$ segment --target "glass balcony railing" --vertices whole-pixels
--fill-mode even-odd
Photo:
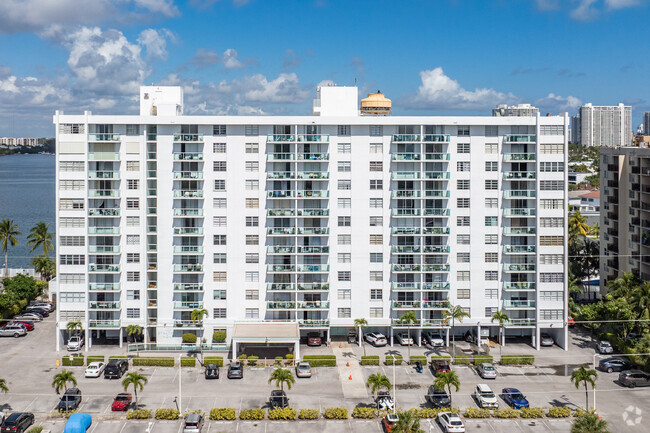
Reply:
[[[329,197],[329,190],[297,190],[296,193],[297,198],[314,198]]]
[[[181,246],[174,246],[173,250],[175,254],[176,253],[201,254],[203,253],[203,246],[187,245],[183,245]]]
[[[267,229],[267,234],[270,235],[292,235],[296,233],[296,229],[293,227],[273,227]]]
[[[433,197],[446,198],[450,197],[450,191],[446,190],[425,190],[424,193],[424,197]]]
[[[417,264],[396,264],[392,266],[393,273],[394,272],[418,272],[421,270],[421,266]]]
[[[536,178],[536,172],[532,171],[509,171],[504,173],[504,179],[509,180],[535,180]]]
[[[503,140],[504,143],[532,143],[536,142],[536,135],[524,134],[507,134],[509,135],[504,135]]]
[[[533,300],[503,300],[503,307],[506,308],[525,308],[523,309],[531,308],[535,308],[537,303]]]
[[[329,216],[329,209],[298,209],[297,211],[297,215],[299,216],[312,217],[324,217]]]
[[[190,133],[192,134],[182,133],[180,134],[174,134],[174,142],[203,142],[204,140],[204,136],[200,134]]]
[[[157,171],[155,170],[148,170],[147,173],[147,177],[150,178],[155,178],[157,175]]]
[[[283,283],[268,283],[267,286],[267,290],[270,291],[292,291],[296,289],[296,288],[295,284]]]
[[[120,215],[120,209],[118,208],[89,208],[88,211],[88,215],[90,216],[97,217],[101,216],[110,217],[116,217]]]
[[[436,160],[445,161],[450,160],[450,154],[448,153],[425,153],[425,155],[424,159],[427,160]]]
[[[174,291],[185,292],[194,292],[203,291],[204,284],[200,283],[175,283],[173,287]]]
[[[393,301],[392,304],[392,308],[397,309],[407,309],[420,308],[421,303],[418,301]]]
[[[408,326],[406,322],[403,321],[399,318],[392,318],[391,321],[393,326],[406,328]],[[422,320],[418,319],[416,321],[411,324],[411,326],[416,325],[416,326],[420,325],[421,321]]]
[[[111,272],[111,273],[120,271],[120,269],[119,265],[113,264],[90,264],[88,267],[89,272]]]
[[[392,172],[391,175],[391,179],[396,180],[420,179],[421,175],[422,174],[418,171],[405,171],[401,172]]]
[[[298,234],[305,235],[324,235],[329,234],[329,228],[325,227],[300,227],[302,228],[298,228]]]
[[[103,190],[93,189],[89,189],[88,192],[88,197],[120,197],[120,191],[116,189],[109,189]]]
[[[426,264],[422,266],[422,271],[425,272],[449,272],[450,268],[450,265],[446,264],[443,265],[439,264]]]
[[[189,310],[198,309],[202,309],[204,305],[204,303],[200,301],[175,301],[174,304],[174,309],[185,309]]]
[[[421,230],[420,227],[394,227],[391,229],[392,233],[392,234],[405,235],[411,235],[420,234]]]
[[[534,254],[536,251],[536,246],[532,245],[504,245],[504,253],[511,254]]]
[[[174,152],[173,156],[175,160],[179,161],[180,160],[196,160],[201,161],[205,158],[204,157],[203,153],[199,152]]]
[[[420,140],[420,135],[418,134],[394,134],[392,137],[392,141],[395,142],[419,142]]]
[[[120,246],[116,246],[96,245],[89,245],[88,248],[88,252],[93,254],[97,253],[104,254],[116,254],[120,253]]]
[[[328,254],[329,252],[329,247],[327,246],[298,246],[297,252],[301,254]]]
[[[175,320],[174,323],[174,327],[177,328],[182,328],[199,329],[203,328],[203,324],[202,321],[182,320]]]
[[[503,234],[506,235],[535,235],[536,233],[536,227],[504,227],[503,230]]]
[[[423,211],[423,215],[428,216],[449,216],[450,212],[450,210],[445,208],[425,208]]]
[[[294,216],[295,214],[295,210],[293,209],[268,209],[267,212],[267,216],[272,217],[283,217]]]
[[[393,198],[416,198],[421,196],[421,191],[417,190],[393,190],[391,194]]]
[[[173,215],[176,216],[186,217],[203,216],[203,209],[173,209]]]
[[[392,248],[392,252],[395,253],[420,253],[422,248],[418,245],[393,245]]]
[[[116,235],[120,234],[120,228],[118,227],[88,227],[88,234],[109,235]]]
[[[440,282],[428,282],[422,284],[422,288],[425,290],[438,291],[446,291],[450,290],[450,283]]]
[[[298,302],[297,303],[297,308],[300,309],[328,309],[330,304],[328,301],[300,301]]]
[[[536,268],[536,264],[504,264],[504,271],[509,272],[535,272]]]
[[[120,328],[121,324],[120,320],[119,319],[115,320],[91,320],[93,319],[89,320],[89,328]]]
[[[88,174],[88,178],[91,179],[119,179],[120,177],[120,172],[116,171],[89,171]]]
[[[270,161],[284,161],[295,160],[296,158],[295,154],[291,153],[269,153],[271,154],[267,154],[267,160]]]
[[[177,264],[173,265],[173,271],[176,272],[185,272],[189,273],[198,272],[202,272],[203,270],[202,264],[198,263],[194,263],[196,264]]]
[[[156,141],[157,139],[157,134],[155,133],[147,133],[147,141]]]
[[[394,161],[417,161],[421,160],[421,154],[419,153],[393,153],[395,154],[391,154],[391,159]]]
[[[174,227],[173,230],[173,234],[176,235],[201,235],[204,233],[204,229],[201,227]]]
[[[536,190],[505,190],[504,193],[504,198],[507,199],[532,198],[536,198]]]
[[[504,154],[504,161],[508,162],[509,161],[535,161],[536,159],[536,154],[534,153],[506,153],[508,154]]]
[[[176,179],[203,179],[203,172],[201,171],[183,171],[179,172],[174,172],[173,174],[173,178]]]
[[[507,291],[534,291],[536,288],[536,282],[503,282],[503,289]]]
[[[420,209],[408,208],[395,208],[391,210],[391,214],[394,216],[419,216],[421,212],[421,210]]]
[[[534,327],[536,324],[536,320],[532,318],[518,318],[514,319],[510,319],[507,323],[506,321],[504,325],[506,327]]]
[[[395,282],[391,283],[391,290],[401,291],[420,290],[421,286],[420,283],[412,282]]]
[[[442,327],[446,325],[448,326],[444,321],[443,319],[422,319],[421,323],[423,327]]]
[[[291,134],[273,134],[271,135],[267,135],[267,142],[291,142],[295,141],[295,135]]]
[[[285,198],[294,197],[295,195],[295,191],[289,190],[275,190],[271,191],[267,191],[267,196],[270,198]]]
[[[320,320],[313,320],[307,319],[305,320],[299,320],[298,323],[299,323],[299,327],[308,328],[318,328],[322,327],[324,328],[329,327],[331,321],[322,319]]]
[[[451,305],[449,301],[445,300],[442,300],[438,301],[423,301],[422,306],[422,308],[427,309],[446,309],[450,308]]]
[[[312,179],[316,180],[321,179],[329,179],[329,172],[313,171],[306,171],[304,172],[298,172],[297,174],[297,178],[300,179]]]
[[[267,249],[267,253],[272,254],[291,254],[295,253],[296,249],[296,247],[292,246],[268,246]]]
[[[429,171],[423,173],[423,177],[426,179],[449,179],[450,177],[450,173],[445,171]]]
[[[89,290],[92,291],[119,291],[120,289],[120,283],[89,283]]]
[[[536,209],[534,208],[507,208],[503,210],[504,216],[517,217],[521,217],[536,216]]]
[[[329,142],[329,135],[317,134],[302,134],[297,137],[299,142],[317,142],[324,143]]]
[[[450,228],[448,227],[427,227],[423,228],[423,234],[428,235],[446,235],[450,234]]]
[[[319,265],[311,264],[305,264],[301,265],[297,265],[297,271],[299,272],[314,273],[318,273],[329,272],[330,268],[330,266],[326,264],[317,264]]]
[[[444,245],[425,245],[423,248],[423,252],[426,253],[449,253],[450,251],[450,246]]]
[[[104,310],[109,309],[111,310],[120,309],[120,302],[112,301],[101,301],[97,302],[93,301],[90,301],[88,305],[90,310],[95,309],[100,309]]]
[[[267,179],[294,179],[296,173],[292,172],[268,172],[267,175]]]
[[[423,141],[426,142],[449,142],[450,140],[450,135],[448,134],[427,134],[423,136]]]
[[[120,141],[121,137],[120,134],[110,133],[90,133],[92,134],[88,134],[88,141],[91,142],[116,142]]]
[[[201,190],[174,190],[172,195],[176,198],[203,198],[205,193]]]
[[[297,288],[302,291],[325,291],[329,290],[329,283],[326,283],[319,282],[315,283],[298,283]]]
[[[115,152],[90,152],[88,155],[88,159],[94,161],[104,160],[109,161],[113,161],[121,159],[119,153]]]
[[[296,266],[295,265],[287,264],[270,264],[272,265],[267,265],[267,272],[272,273],[274,273],[295,272],[296,268]]]
[[[286,302],[270,301],[272,302],[267,302],[267,309],[272,310],[280,310],[295,309],[296,307],[296,302],[284,301]]]
[[[315,161],[325,160],[329,160],[329,153],[298,153],[298,160]]]

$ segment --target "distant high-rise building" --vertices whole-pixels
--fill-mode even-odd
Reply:
[[[581,130],[580,115],[570,116],[570,143],[581,143]]]
[[[539,113],[539,109],[528,104],[520,104],[513,106],[509,106],[506,104],[498,105],[498,106],[492,110],[492,115],[495,117],[516,117],[535,116]]]
[[[631,124],[632,111],[631,107],[620,103],[616,106],[594,106],[589,103],[581,107],[579,111],[580,121],[580,143],[587,146],[596,146],[613,147],[630,146],[632,141],[632,122]]]
[[[643,117],[643,134],[646,135],[650,135],[650,112],[644,112]]]

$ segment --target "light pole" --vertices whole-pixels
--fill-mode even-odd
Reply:
[[[182,371],[181,364],[182,356],[183,355],[179,354],[179,411],[181,416],[183,411],[182,406]]]

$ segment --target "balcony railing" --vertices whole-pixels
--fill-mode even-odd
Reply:
[[[88,159],[91,160],[95,161],[102,160],[112,161],[119,160],[120,158],[120,154],[116,152],[92,152],[88,154]]]
[[[425,208],[423,211],[423,215],[428,216],[449,216],[450,212],[450,210],[446,208]]]
[[[174,304],[174,309],[202,309],[204,304],[203,302],[199,301],[175,301]]]
[[[203,324],[202,321],[182,320],[175,320],[174,323],[174,327],[177,328],[190,328],[199,329],[203,328]]]
[[[267,192],[267,196],[270,198],[282,198],[295,197],[295,191],[289,190],[273,190]]]
[[[173,265],[173,271],[176,272],[186,272],[190,273],[195,272],[201,272],[203,271],[202,264],[197,263],[195,264],[183,264],[179,265],[177,264]]]
[[[424,159],[427,160],[439,160],[441,161],[450,160],[450,154],[448,153],[428,152],[424,154]]]
[[[267,160],[270,161],[285,161],[292,160],[296,159],[296,158],[295,154],[291,153],[269,153],[271,154],[267,154]]]
[[[516,134],[506,134],[508,135],[504,135],[503,139],[504,143],[532,143],[536,142],[536,135]]]
[[[101,301],[97,302],[93,301],[90,301],[88,305],[89,305],[89,309],[103,309],[103,310],[107,309],[111,310],[120,309],[120,302],[114,301],[115,302],[107,301]]]
[[[536,269],[536,265],[534,264],[504,264],[504,270],[507,272],[534,272]]]
[[[329,197],[329,190],[298,190],[295,195],[299,198],[314,198]]]
[[[532,291],[536,289],[536,282],[503,282],[503,289],[507,291]]]
[[[296,307],[296,302],[267,302],[267,309],[274,310],[280,310],[295,309]]]
[[[536,172],[532,171],[509,171],[504,173],[504,179],[509,180],[535,180],[536,178]]]
[[[425,134],[423,137],[423,141],[426,142],[449,142],[450,140],[450,135],[448,134]]]
[[[329,172],[311,171],[307,172],[298,172],[297,174],[297,178],[300,179],[312,179],[316,180],[321,179],[329,179]]]
[[[297,286],[298,290],[305,291],[325,291],[329,290],[329,283],[299,283]]]
[[[424,197],[433,197],[446,198],[450,197],[450,191],[446,190],[424,190]]]
[[[412,172],[405,171],[403,172],[392,172],[391,175],[391,179],[396,180],[401,180],[406,179],[404,180],[415,179],[420,179],[421,175],[420,172],[410,171]]]
[[[325,160],[329,160],[330,156],[329,153],[298,153],[297,156],[298,156],[298,160],[315,161]]]
[[[204,284],[200,283],[174,283],[173,287],[174,291],[188,292],[195,291],[203,291]]]
[[[267,179],[294,179],[296,173],[292,172],[268,172],[267,175]]]
[[[508,190],[504,191],[504,198],[508,199],[517,198],[515,199],[522,198],[535,198],[536,196],[536,190]]]
[[[299,320],[298,322],[300,327],[309,328],[314,328],[329,327],[330,321],[328,320]]]
[[[421,154],[419,153],[395,153],[391,155],[391,159],[394,161],[417,161],[421,160]]]
[[[267,253],[272,254],[291,254],[295,253],[295,251],[296,247],[292,246],[268,246],[267,249]]]
[[[506,235],[535,235],[536,233],[536,228],[534,227],[504,227],[503,230],[503,234]]]
[[[298,228],[298,234],[303,235],[324,235],[329,234],[329,228],[325,227],[304,227],[302,228]]]
[[[120,283],[89,283],[89,290],[92,291],[119,291],[120,289]]]
[[[445,300],[442,300],[438,301],[424,301],[422,304],[422,308],[427,309],[446,309],[450,308],[451,305],[449,301]]]
[[[504,161],[535,161],[536,159],[536,154],[534,153],[506,153],[508,154],[504,154]]]
[[[294,265],[288,264],[273,264],[271,265],[267,265],[267,272],[272,273],[276,273],[281,272],[279,273],[290,272],[295,272],[296,268],[296,266]]]
[[[203,172],[201,171],[183,171],[179,172],[174,172],[173,174],[173,178],[176,179],[203,179]]]
[[[531,308],[535,308],[536,306],[536,301],[532,300],[503,300],[503,307],[506,308],[525,308],[523,309]]]
[[[174,227],[173,230],[173,234],[176,235],[201,235],[204,233],[204,229],[201,227]]]
[[[422,271],[425,272],[449,272],[450,268],[450,265],[446,264],[445,265],[431,264],[426,264],[422,266]]]
[[[204,194],[205,193],[201,190],[174,190],[172,195],[176,198],[203,198]]]
[[[296,231],[294,227],[273,227],[267,229],[267,234],[270,235],[292,235],[296,233]]]
[[[298,141],[301,142],[319,142],[324,143],[329,142],[329,135],[317,134],[301,134],[303,135],[298,135]]]
[[[420,209],[412,208],[395,208],[391,210],[391,214],[394,216],[419,216],[421,211]]]
[[[173,209],[173,215],[176,216],[186,217],[203,216],[203,209]]]
[[[121,174],[117,171],[89,171],[88,174],[88,178],[91,179],[119,179]]]
[[[432,282],[428,283],[423,283],[421,287],[425,290],[438,291],[448,291],[450,288],[450,283],[438,282]]]
[[[329,252],[329,247],[327,246],[298,246],[298,253],[305,254],[328,254]]]
[[[190,134],[184,133],[180,133],[182,134],[174,134],[174,141],[177,142],[203,142],[204,140],[204,136],[200,134],[196,134],[192,133]]]
[[[426,179],[449,179],[450,177],[450,173],[445,171],[428,171],[423,173],[423,177]]]
[[[115,320],[89,320],[89,327],[92,328],[118,328],[122,325],[119,319]]]
[[[507,208],[503,210],[503,212],[504,216],[515,217],[521,217],[536,216],[536,209],[534,208]]]
[[[406,254],[415,253],[420,253],[422,248],[418,245],[393,245],[392,248],[392,252],[395,253],[402,253]]]
[[[91,142],[105,142],[109,141],[112,142],[116,142],[120,141],[121,137],[120,134],[110,133],[91,133],[93,134],[88,134],[88,141]]]
[[[511,319],[507,322],[505,322],[504,326],[507,327],[531,327],[535,326],[536,322],[536,320],[532,318],[519,318],[517,319]]]
[[[330,266],[326,264],[322,264],[318,265],[298,265],[297,267],[297,271],[299,272],[312,273],[318,273],[329,272]]]
[[[392,267],[393,272],[418,272],[421,270],[421,266],[417,264],[406,265],[402,264],[397,264]]]
[[[297,302],[297,308],[300,309],[328,309],[330,304],[328,301],[314,301],[308,302],[304,301],[306,302]]]
[[[393,301],[392,303],[392,307],[396,309],[405,309],[420,308],[420,304],[421,305],[419,301]]]
[[[296,289],[296,285],[294,284],[282,283],[268,283],[267,286],[267,290],[270,291],[292,291]]]
[[[120,269],[119,265],[113,264],[90,264],[88,268],[90,273],[91,272],[118,272],[121,270]]]
[[[291,142],[295,141],[295,135],[291,134],[273,134],[271,135],[267,135],[267,142]]]
[[[88,251],[89,253],[112,254],[116,254],[120,253],[120,246],[97,245],[89,245],[88,247]]]
[[[267,212],[267,216],[272,217],[283,217],[294,216],[295,214],[295,210],[293,209],[268,209]]]
[[[391,230],[393,234],[404,235],[412,235],[419,234],[422,230],[418,227],[393,227]]]
[[[417,190],[393,190],[391,194],[393,198],[409,198],[420,197],[421,195],[421,191]]]
[[[197,160],[201,161],[205,158],[204,157],[203,153],[199,152],[176,152],[173,154],[174,160]]]
[[[444,245],[425,245],[423,248],[423,252],[426,253],[449,253],[450,251],[450,246]]]
[[[89,208],[88,211],[88,215],[91,216],[98,217],[96,216],[116,217],[120,215],[120,209],[118,208]]]
[[[204,249],[203,250],[203,246],[187,245],[183,245],[181,246],[174,246],[173,250],[175,254],[176,253],[195,253],[202,254]]]
[[[299,216],[312,217],[322,217],[329,216],[329,209],[298,209],[297,211],[297,215]]]
[[[119,197],[120,195],[120,191],[115,189],[101,190],[92,189],[88,190],[88,197]]]
[[[401,291],[420,290],[421,285],[419,284],[421,283],[411,282],[395,282],[391,283],[391,289],[397,291]]]
[[[504,253],[515,254],[534,254],[536,251],[536,246],[532,245],[504,245]]]
[[[88,227],[88,234],[109,235],[116,235],[120,233],[120,228],[118,227]]]
[[[427,234],[432,235],[430,234],[439,235],[447,235],[451,232],[449,227],[426,227],[424,228],[423,229],[423,234]]]
[[[419,142],[420,140],[420,135],[418,134],[394,134],[392,137],[392,141],[395,142]]]

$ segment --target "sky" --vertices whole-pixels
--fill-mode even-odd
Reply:
[[[96,114],[137,114],[139,85],[178,85],[184,87],[184,114],[309,115],[318,84],[359,85],[360,98],[379,89],[392,100],[394,115],[489,115],[496,104],[532,103],[543,113],[575,113],[581,104],[612,105],[622,102],[633,107],[633,125],[640,124],[643,111],[650,111],[650,63],[647,27],[650,20],[650,0],[190,0],[0,0],[0,137],[54,137],[52,116],[57,109],[73,115],[88,110]]]

